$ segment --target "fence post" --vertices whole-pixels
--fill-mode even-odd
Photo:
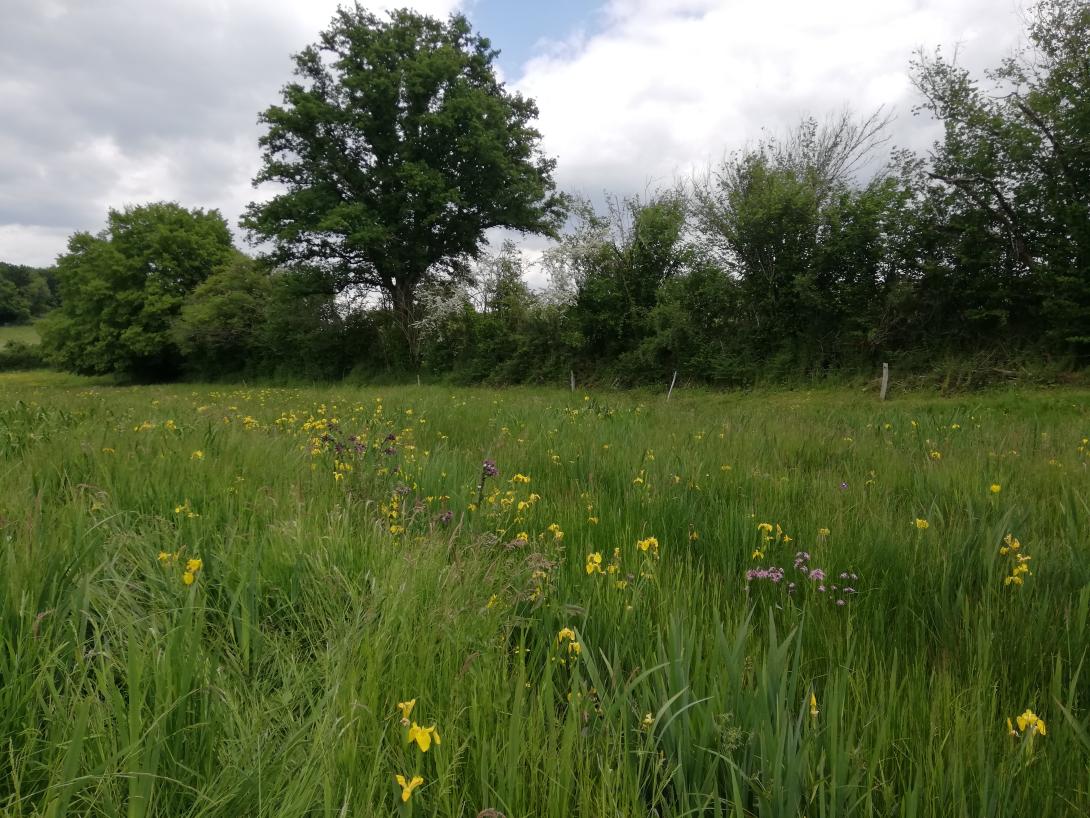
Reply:
[[[880,394],[880,400],[883,402],[886,398],[888,388],[889,376],[889,367],[888,363],[883,363],[883,369]]]
[[[671,381],[669,389],[667,399],[667,403],[672,395],[673,388],[676,382],[677,375],[677,371],[675,370]]]

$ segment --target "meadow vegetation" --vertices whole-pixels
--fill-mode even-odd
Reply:
[[[126,387],[79,377],[37,372],[0,375],[0,738],[0,813],[9,816],[535,816],[1066,816],[1090,813],[1088,474],[1090,391],[1003,391],[955,399],[902,395],[887,403],[846,389],[738,394],[550,391],[424,388],[269,388],[193,385]]]

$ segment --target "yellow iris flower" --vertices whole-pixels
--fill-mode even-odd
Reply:
[[[395,777],[397,783],[402,789],[401,798],[403,802],[408,802],[414,789],[415,789],[424,783],[424,779],[420,775],[413,776],[411,780],[407,782],[404,776],[397,774]]]
[[[433,739],[436,745],[440,745],[441,741],[435,725],[425,728],[413,722],[408,732],[407,740],[409,744],[415,741],[422,752],[426,752],[430,749]]]

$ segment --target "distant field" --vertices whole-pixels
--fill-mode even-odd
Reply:
[[[395,816],[545,818],[728,816],[1070,816],[1090,814],[1090,390],[1007,391],[956,399],[909,397],[887,403],[847,390],[722,394],[571,393],[536,389],[117,387],[53,372],[0,375],[0,743],[0,814],[7,816]]]
[[[36,328],[33,324],[28,325],[10,326],[0,326],[0,347],[2,347],[10,341],[19,341],[28,344],[38,344],[40,341],[40,337]]]

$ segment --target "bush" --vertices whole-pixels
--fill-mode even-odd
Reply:
[[[44,367],[45,363],[39,345],[32,345],[19,341],[10,341],[0,348],[0,371],[30,370]]]

